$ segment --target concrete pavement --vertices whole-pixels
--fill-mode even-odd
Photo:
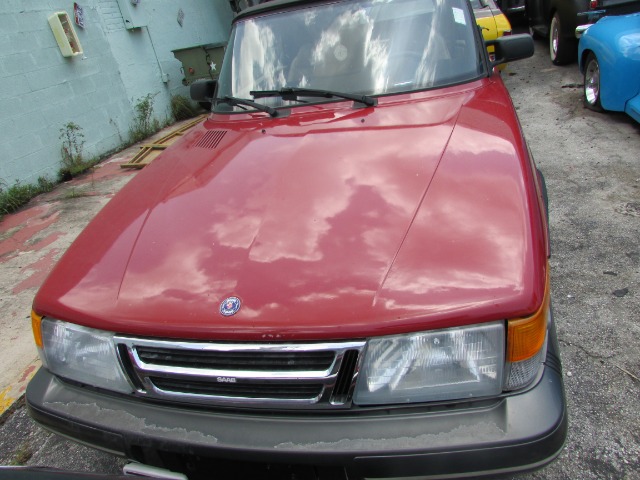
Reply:
[[[110,157],[93,168],[91,172],[59,185],[51,192],[38,196],[17,213],[5,216],[0,225],[0,366],[0,414],[5,413],[23,393],[29,380],[35,373],[40,365],[32,334],[30,314],[33,297],[56,262],[86,225],[116,192],[117,193],[139,170],[119,168],[121,164],[129,162],[139,149],[139,145],[134,145]],[[158,133],[143,143],[149,143],[184,125],[187,121],[175,124]]]

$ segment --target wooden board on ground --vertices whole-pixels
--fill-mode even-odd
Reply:
[[[135,168],[140,169],[152,162],[160,153],[184,134],[189,129],[203,121],[207,117],[206,113],[197,117],[192,121],[171,132],[170,133],[151,144],[145,144],[140,147],[140,150],[129,162],[121,164],[121,168]]]

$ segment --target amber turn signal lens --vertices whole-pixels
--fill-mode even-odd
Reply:
[[[507,325],[507,345],[506,360],[513,363],[522,361],[530,358],[537,354],[543,346],[545,341],[549,311],[550,292],[549,289],[549,280],[547,279],[543,304],[535,314],[529,317],[518,319],[508,320]]]
[[[36,344],[38,348],[43,348],[42,333],[41,326],[42,316],[39,315],[34,311],[32,309],[31,313],[32,327],[34,338]]]

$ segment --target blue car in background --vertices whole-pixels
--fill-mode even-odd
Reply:
[[[584,100],[587,107],[596,111],[606,110],[624,112],[640,123],[640,13],[627,15],[604,17],[594,24],[576,28],[576,36],[580,37],[578,57],[580,69],[584,76]]]

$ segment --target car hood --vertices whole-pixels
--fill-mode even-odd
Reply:
[[[289,117],[272,119],[262,114],[214,115],[186,135],[137,176],[101,211],[60,261],[36,297],[34,309],[42,314],[120,333],[193,339],[256,340],[354,338],[465,324],[532,313],[541,304],[544,285],[545,249],[535,194],[525,188],[531,167],[503,84],[484,80],[471,87],[447,89],[445,94],[428,93],[382,98],[376,108],[355,108],[348,102],[298,108]],[[243,302],[239,312],[229,318],[220,314],[220,303],[233,295]]]

